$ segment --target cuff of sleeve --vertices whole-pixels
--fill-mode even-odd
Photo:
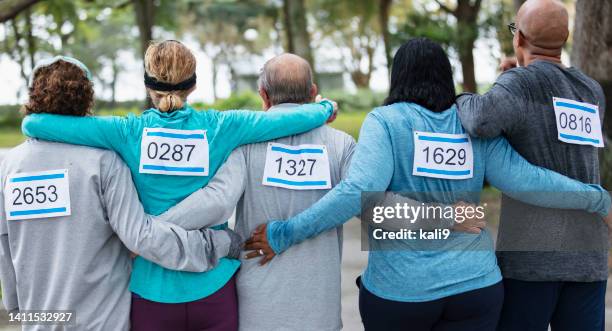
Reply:
[[[19,305],[18,307],[17,299],[15,298],[11,300],[9,297],[3,297],[2,300],[4,307],[7,312],[18,312],[19,310]]]
[[[609,214],[611,206],[612,206],[612,199],[609,192],[607,191],[602,187],[602,201],[601,208],[598,213],[603,217],[607,216]]]
[[[213,232],[211,236],[212,238],[212,242],[215,253],[217,260],[222,258],[227,257],[230,251],[231,243],[231,239],[229,235],[226,231],[222,230],[210,230]]]
[[[267,230],[267,239],[271,249],[273,250],[276,255],[280,254],[287,249],[290,245],[287,240],[288,222],[278,221],[272,221],[268,223]]]
[[[332,116],[333,115],[334,109],[333,105],[330,101],[326,100],[323,100],[319,102],[319,103],[324,106],[328,114],[328,118]]]

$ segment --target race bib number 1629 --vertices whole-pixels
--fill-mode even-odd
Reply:
[[[209,146],[205,130],[180,130],[160,128],[145,128],[143,132],[141,144],[140,173],[188,176],[208,176],[209,170]]]
[[[472,144],[469,136],[465,134],[447,134],[414,131],[414,154],[413,175],[419,176],[448,179],[467,179],[473,177],[473,164],[474,166]]]

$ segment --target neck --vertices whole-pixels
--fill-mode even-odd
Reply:
[[[525,57],[524,66],[527,66],[536,61],[545,61],[554,63],[560,65],[562,65],[561,55],[554,55],[532,54],[527,54]]]

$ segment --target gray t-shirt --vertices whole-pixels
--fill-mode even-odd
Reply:
[[[239,299],[239,320],[240,330],[341,330],[341,269],[342,227],[328,231],[291,248],[262,267],[257,259],[241,259],[242,265],[237,278],[237,288]],[[329,189],[313,190],[296,190],[262,185],[268,142],[243,146],[234,151],[205,188],[196,192],[168,211],[173,214],[181,227],[195,229],[224,222],[229,217],[236,206],[236,230],[244,239],[249,238],[256,227],[272,220],[285,220],[307,209],[327,193]],[[355,145],[355,140],[346,133],[324,126],[306,133],[278,139],[271,142],[292,146],[308,144],[325,146],[328,151],[331,182],[332,187],[338,184],[347,172]],[[269,111],[274,111],[290,105],[273,106]]]
[[[599,174],[598,151],[596,147],[559,142],[552,97],[564,98],[599,106],[602,123],[606,105],[603,91],[598,83],[575,68],[568,68],[546,61],[536,61],[528,66],[512,69],[502,74],[488,93],[483,95],[465,94],[460,96],[457,101],[462,124],[471,135],[488,138],[504,135],[515,149],[532,164],[547,168],[586,183],[599,184],[600,180]],[[501,220],[498,237],[498,261],[504,277],[528,281],[595,281],[606,280],[608,272],[607,262],[608,230],[599,217],[584,212],[547,209],[521,203],[504,195],[502,201]]]
[[[128,287],[131,264],[130,251],[169,269],[200,272],[213,268],[220,259],[228,254],[230,239],[226,231],[203,230],[188,231],[167,222],[168,214],[152,217],[145,214],[133,184],[129,169],[114,152],[91,148],[30,139],[8,152],[0,168],[0,278],[4,304],[7,310],[74,310],[75,323],[68,327],[26,325],[23,330],[128,330],[131,299]],[[6,220],[5,200],[15,201],[12,192],[4,192],[7,182],[7,176],[24,173],[33,173],[67,168],[71,215],[33,219]],[[35,190],[34,197],[26,200],[43,198]]]

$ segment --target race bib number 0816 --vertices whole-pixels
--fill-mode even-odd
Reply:
[[[139,173],[187,176],[208,176],[209,170],[209,147],[206,132],[205,130],[180,130],[161,128],[145,128],[142,136],[141,147],[140,166]]]
[[[330,170],[328,152],[325,146],[321,145],[305,145],[293,146],[276,143],[269,143],[266,155],[266,160],[262,185],[298,190],[331,189]]]
[[[68,171],[64,169],[29,173],[18,173],[7,177],[7,181],[4,192],[5,200],[5,208],[7,220],[19,220],[65,216],[71,215]]]
[[[471,140],[469,136],[465,134],[449,134],[422,132],[414,131],[414,152],[413,175],[419,176],[448,179],[467,179],[473,177],[473,152]]]
[[[591,145],[597,147],[604,147],[599,111],[599,107],[595,105],[575,101],[569,99],[553,98],[554,107],[559,140],[568,143],[582,145]]]

